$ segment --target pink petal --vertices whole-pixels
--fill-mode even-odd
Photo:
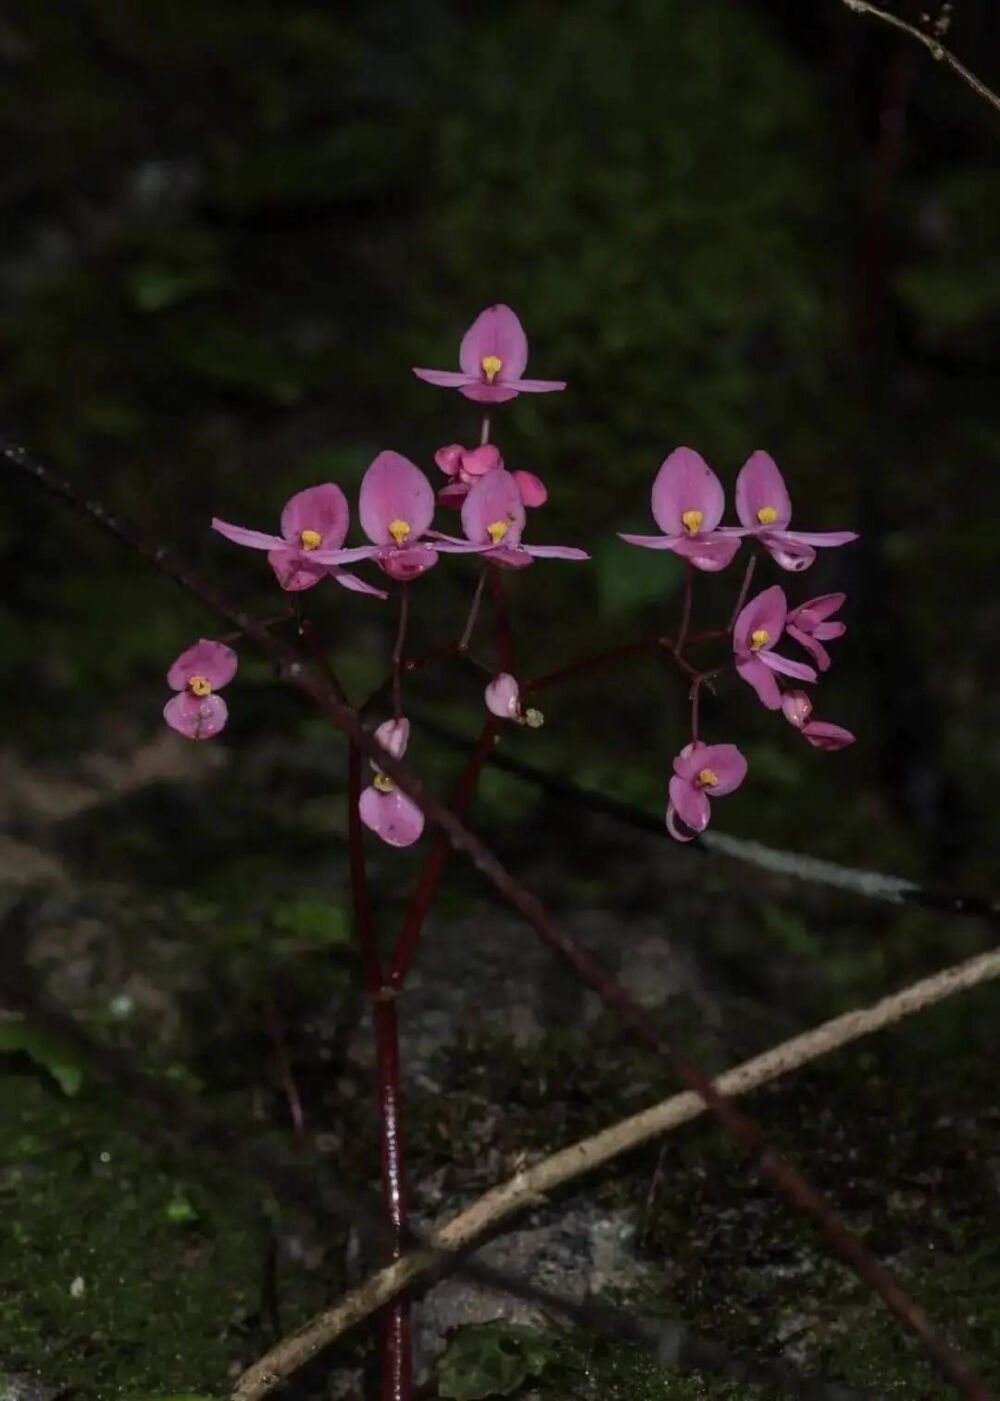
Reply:
[[[348,590],[371,596],[385,600],[388,596],[387,592],[368,583],[352,573],[335,568],[328,571],[330,577],[337,583]]]
[[[669,786],[670,802],[677,814],[688,828],[697,833],[703,831],[709,824],[711,813],[709,800],[704,789],[699,789],[690,781],[676,774],[670,779]]]
[[[589,553],[579,548],[555,545],[522,545],[520,548],[533,558],[544,558],[580,561],[590,559]]]
[[[806,601],[790,611],[788,615],[789,623],[802,621],[802,626],[806,628],[806,619],[809,623],[809,630],[812,630],[812,624],[827,619],[839,610],[846,601],[846,595],[842,592],[835,592]]]
[[[509,381],[509,387],[517,393],[539,393],[561,391],[566,388],[566,382],[535,379],[517,378]]]
[[[485,687],[485,700],[487,709],[498,718],[509,720],[517,720],[521,714],[520,690],[516,679],[508,673],[500,673]]]
[[[221,642],[202,639],[177,657],[167,673],[168,684],[176,691],[184,691],[193,677],[200,677],[208,681],[214,690],[219,690],[231,681],[237,670],[237,657],[233,649]]]
[[[487,526],[497,522],[505,523],[509,528],[501,543],[508,547],[518,545],[525,521],[525,508],[516,482],[510,473],[502,469],[487,473],[473,486],[462,507],[462,525],[468,539],[488,547],[493,544]]]
[[[701,456],[691,448],[681,447],[674,450],[662,463],[653,484],[651,495],[652,513],[657,523],[666,534],[684,536],[688,533],[682,518],[687,511],[700,511],[703,518],[698,528],[700,533],[709,533],[719,524],[724,508],[724,492],[720,481]]]
[[[853,542],[859,538],[858,532],[848,531],[820,532],[810,532],[794,531],[792,532],[781,532],[785,540],[793,540],[802,544],[819,547],[833,547]]]
[[[460,388],[473,382],[473,378],[462,372],[445,371],[414,367],[413,372],[419,379],[440,387]]]
[[[283,537],[252,530],[241,527],[213,518],[211,525],[213,529],[235,543],[254,549],[270,550],[285,546],[286,542]]]
[[[503,304],[497,304],[487,308],[479,315],[466,332],[461,343],[459,359],[462,371],[467,375],[483,380],[482,359],[493,355],[501,360],[501,368],[497,378],[503,382],[508,382],[521,376],[526,366],[528,355],[527,339],[520,321],[511,308]]]
[[[482,550],[483,557],[491,564],[498,567],[518,570],[530,566],[533,562],[531,554],[522,546],[511,548],[501,546],[493,549]]]
[[[765,452],[758,450],[751,454],[738,475],[735,491],[736,509],[741,525],[756,532],[766,525],[782,531],[791,520],[791,502],[781,474],[772,458]],[[774,510],[777,516],[763,523],[757,514],[762,510]]]
[[[800,729],[804,726],[811,716],[813,707],[811,699],[806,692],[799,690],[790,690],[783,693],[781,701],[782,712],[790,724]]]
[[[359,802],[359,811],[362,821],[386,843],[395,847],[407,847],[417,841],[423,831],[424,815],[413,801],[397,788],[388,793],[381,793],[373,787],[368,787],[362,792]]]
[[[370,545],[346,548],[335,550],[318,550],[310,553],[310,562],[317,565],[334,567],[367,559],[376,558],[384,547],[376,544]]]
[[[829,654],[818,639],[789,622],[786,628],[786,633],[801,645],[813,659],[820,671],[827,671],[831,664],[831,659]]]
[[[694,838],[695,833],[684,832],[677,826],[676,819],[676,813],[673,804],[668,802],[665,817],[665,821],[668,831],[673,838],[680,842],[691,842]]]
[[[697,535],[679,539],[675,537],[674,552],[690,561],[694,567],[707,572],[718,572],[729,565],[741,546],[742,537],[723,535],[718,531],[705,536]]]
[[[781,704],[781,693],[776,679],[773,673],[758,656],[754,655],[736,661],[736,670],[745,681],[752,686],[762,704],[770,710],[778,710]]]
[[[331,482],[297,492],[286,502],[281,519],[282,534],[285,540],[297,546],[301,546],[301,531],[308,530],[319,532],[321,539],[317,548],[338,549],[346,536],[349,523],[349,509],[346,497],[340,487]]]
[[[509,401],[517,397],[518,390],[499,380],[492,385],[470,382],[459,390],[464,397],[479,403],[500,403]]]
[[[434,530],[428,533],[428,538],[433,540],[433,548],[442,553],[451,554],[485,553],[489,547],[466,539],[459,539]]]
[[[817,678],[814,668],[805,663],[795,661],[778,654],[768,647],[760,650],[758,656],[762,663],[773,671],[800,680],[815,682]]]
[[[747,772],[747,761],[737,746],[729,743],[699,746],[695,753],[698,763],[697,773],[707,769],[714,773],[718,782],[703,789],[707,796],[712,799],[730,794],[743,783]]]
[[[503,459],[498,449],[492,444],[483,444],[476,448],[462,453],[461,470],[470,477],[480,477],[491,471],[503,468]]]
[[[376,557],[379,566],[394,579],[405,581],[418,577],[437,563],[438,555],[435,549],[423,543],[419,543],[409,548],[383,547]]]
[[[439,505],[452,508],[460,508],[470,489],[470,484],[455,479],[437,493],[437,501]]]
[[[215,736],[225,727],[228,713],[226,703],[222,697],[216,694],[198,697],[188,692],[182,692],[170,698],[163,710],[164,719],[170,727],[187,738],[196,739],[207,739]]]
[[[465,450],[460,444],[450,444],[438,449],[433,456],[436,464],[446,475],[453,476],[458,473]]]
[[[816,624],[813,630],[813,636],[822,641],[829,641],[838,639],[846,633],[847,629],[846,624],[838,621],[832,622],[821,622]]]
[[[831,722],[809,720],[802,728],[803,735],[813,746],[824,750],[833,751],[847,746],[855,742],[855,736],[848,729]]]
[[[432,523],[434,508],[434,491],[429,481],[417,466],[404,456],[393,451],[383,451],[377,455],[366,471],[361,486],[359,502],[359,514],[362,527],[369,539],[379,545],[395,543],[389,529],[391,523],[398,520],[406,522],[410,528],[407,542],[415,542]]]
[[[793,572],[800,572],[811,566],[815,559],[815,550],[809,545],[804,543],[790,533],[777,531],[759,532],[758,537],[766,550],[781,568]]]
[[[782,587],[775,585],[761,592],[748,602],[737,617],[734,629],[734,648],[738,654],[751,653],[752,633],[763,630],[769,635],[764,647],[771,647],[779,640],[785,624],[787,602]]]
[[[410,722],[404,717],[389,719],[378,726],[374,732],[374,739],[395,758],[400,759],[405,753],[408,745],[410,733]],[[373,762],[373,767],[377,767]]]
[[[321,564],[316,562],[304,551],[286,547],[269,551],[267,557],[281,588],[286,591],[301,591],[312,587],[326,577],[329,571]]]
[[[544,505],[548,496],[547,489],[541,479],[534,474],[523,470],[516,470],[511,473],[518,486],[525,507],[534,508]]]
[[[628,543],[646,548],[657,550],[675,550],[679,542],[678,537],[666,535],[658,536],[650,536],[619,532],[620,538]]]

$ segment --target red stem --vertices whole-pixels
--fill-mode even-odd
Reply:
[[[401,1104],[397,1006],[395,996],[383,988],[372,1000],[375,1033],[380,1140],[381,1182],[385,1216],[392,1233],[392,1258],[398,1258],[403,1251],[407,1230],[407,1214]],[[399,1296],[383,1319],[381,1401],[410,1401],[412,1386],[412,1340],[409,1296]]]
[[[505,672],[513,672],[513,647],[510,624],[500,571],[495,567],[490,569],[490,581],[496,616],[500,658],[500,669]]]
[[[674,654],[679,661],[687,642],[693,598],[693,588],[694,568],[689,560],[685,560],[684,594],[681,621],[674,650]]]

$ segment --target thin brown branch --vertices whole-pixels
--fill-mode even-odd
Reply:
[[[716,1090],[709,1077],[667,1039],[637,1003],[581,948],[558,927],[538,898],[520,884],[483,842],[442,802],[426,792],[405,767],[364,730],[355,711],[338,700],[328,681],[301,649],[269,634],[268,630],[172,558],[167,549],[146,543],[100,503],[88,499],[20,447],[0,442],[0,456],[45,490],[74,506],[237,628],[278,665],[287,680],[310,698],[448,837],[512,909],[516,910],[545,942],[604,1003],[626,1021],[648,1045],[671,1064],[685,1087],[694,1092],[746,1151],[754,1168],[767,1175],[791,1204],[810,1218],[835,1255],[878,1295],[902,1325],[918,1339],[943,1376],[972,1401],[991,1401],[991,1393],[964,1356],[936,1329],[922,1309],[798,1171],[770,1145],[758,1124]]]
[[[547,1193],[704,1114],[706,1105],[699,1096],[686,1091],[614,1124],[547,1157],[489,1191],[436,1230],[428,1241],[439,1252],[463,1252],[515,1213],[543,1202]],[[718,1092],[729,1096],[742,1095],[947,998],[1000,976],[1000,948],[939,972],[879,1001],[874,1006],[846,1013],[785,1042],[724,1073],[714,1082]],[[440,1265],[440,1254],[431,1248],[414,1251],[378,1272],[271,1349],[238,1378],[232,1401],[258,1401],[332,1342]]]
[[[913,25],[865,0],[842,0],[846,7],[858,14],[870,16],[904,34],[924,47],[936,61],[942,62],[967,84],[975,93],[1000,114],[1000,96],[967,67],[933,35],[926,34]]]

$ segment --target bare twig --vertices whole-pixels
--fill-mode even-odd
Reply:
[[[1000,114],[1000,96],[970,70],[934,36],[925,33],[913,25],[865,0],[842,0],[848,9],[862,15],[867,15],[903,33],[923,46],[936,61],[942,62],[958,76],[982,99]]]
[[[625,1119],[546,1158],[484,1194],[428,1237],[431,1248],[415,1251],[378,1272],[269,1351],[240,1377],[232,1401],[258,1401],[333,1341],[439,1265],[439,1251],[461,1252],[520,1210],[538,1205],[550,1191],[705,1113],[705,1104],[699,1096],[686,1091]],[[883,999],[870,1008],[854,1010],[787,1041],[722,1074],[715,1082],[717,1091],[728,1096],[742,1095],[959,992],[1000,976],[1000,950],[992,950],[942,971]]]
[[[518,882],[493,853],[443,802],[426,793],[407,768],[364,729],[356,712],[338,699],[328,680],[300,648],[277,637],[178,562],[162,547],[147,543],[98,501],[90,500],[20,447],[0,441],[0,457],[48,492],[74,506],[238,629],[280,667],[286,679],[316,704],[401,789],[470,861],[500,896],[530,924],[546,945],[651,1047],[671,1064],[683,1084],[697,1095],[749,1155],[751,1165],[766,1175],[793,1206],[811,1219],[836,1256],[881,1297],[887,1308],[920,1342],[943,1376],[970,1401],[989,1401],[992,1395],[966,1358],[934,1327],[927,1315],[793,1165],[775,1151],[756,1122],[716,1090],[710,1078],[671,1043],[627,992],[555,924],[540,900]],[[498,611],[504,600],[498,590]]]

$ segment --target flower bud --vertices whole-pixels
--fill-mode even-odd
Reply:
[[[786,719],[791,724],[801,730],[809,720],[813,709],[812,702],[807,693],[801,690],[790,690],[783,693],[781,701],[781,708]]]
[[[499,673],[485,688],[485,700],[488,711],[501,719],[518,721],[521,717],[520,691],[516,679],[508,673]]]

